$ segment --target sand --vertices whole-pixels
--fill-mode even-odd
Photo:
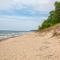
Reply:
[[[0,44],[0,60],[60,60],[60,36],[55,36],[51,37],[52,35],[52,33],[50,32],[45,32],[41,33],[37,32],[31,32],[26,34],[25,34],[22,36],[17,37],[8,39],[4,41],[1,41]]]

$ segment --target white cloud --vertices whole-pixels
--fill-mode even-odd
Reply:
[[[30,7],[35,10],[42,10],[40,11],[44,10],[43,11],[47,10],[47,11],[53,8],[53,6],[54,0],[0,0],[0,10],[5,10],[12,9],[10,10],[15,9],[19,9],[27,7],[25,6]],[[57,1],[58,1],[59,0],[57,0]]]
[[[56,0],[0,0],[0,12],[3,11],[5,11],[5,13],[8,12],[12,14],[13,14],[14,11],[17,10],[21,9],[26,8],[28,9],[28,7],[30,11],[31,9],[31,13],[34,14],[37,10],[39,14],[39,11],[49,11],[48,12],[53,9],[54,9],[54,3]],[[27,30],[36,29],[38,26],[39,25],[43,22],[46,17],[41,17],[40,15],[40,18],[36,17],[30,17],[16,16],[17,15],[11,16],[7,16],[3,15],[5,16],[0,16],[0,31],[1,29],[6,30],[4,29],[13,30]],[[58,0],[56,1],[60,1],[60,0]],[[32,12],[32,10],[33,10],[33,11]],[[44,12],[42,12],[42,13],[43,13]],[[0,13],[0,15],[1,15],[1,14]],[[27,13],[27,15],[28,15],[28,14]]]
[[[31,17],[23,17],[11,16],[0,16],[0,30],[28,30],[37,29],[38,27],[38,25],[40,25],[46,17],[35,18]]]
[[[53,2],[50,0],[14,0],[15,4],[16,2],[16,7],[17,9],[22,8],[28,6],[26,7],[31,7],[32,9],[42,11],[46,11],[51,10],[54,6],[53,7]]]
[[[59,1],[60,3],[60,0],[56,0]]]
[[[9,0],[0,0],[0,10],[6,10],[10,8],[11,8],[11,2],[13,1]]]

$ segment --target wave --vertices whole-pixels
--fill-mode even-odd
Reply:
[[[27,32],[25,31],[0,31],[0,41],[3,40],[10,38],[16,37],[24,34],[25,33]]]

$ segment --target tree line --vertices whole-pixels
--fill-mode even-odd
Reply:
[[[41,26],[39,26],[39,30],[42,29],[44,29],[52,26],[56,24],[60,23],[60,2],[55,2],[54,7],[55,5],[55,10],[51,11],[50,14],[47,19],[43,22]]]

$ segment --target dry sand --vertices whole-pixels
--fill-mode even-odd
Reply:
[[[60,36],[56,36],[50,37],[52,36],[52,32],[45,32],[41,33],[37,32],[32,32],[25,34],[25,35],[13,38],[8,39],[4,41],[1,41],[0,44],[0,60],[60,60]]]

